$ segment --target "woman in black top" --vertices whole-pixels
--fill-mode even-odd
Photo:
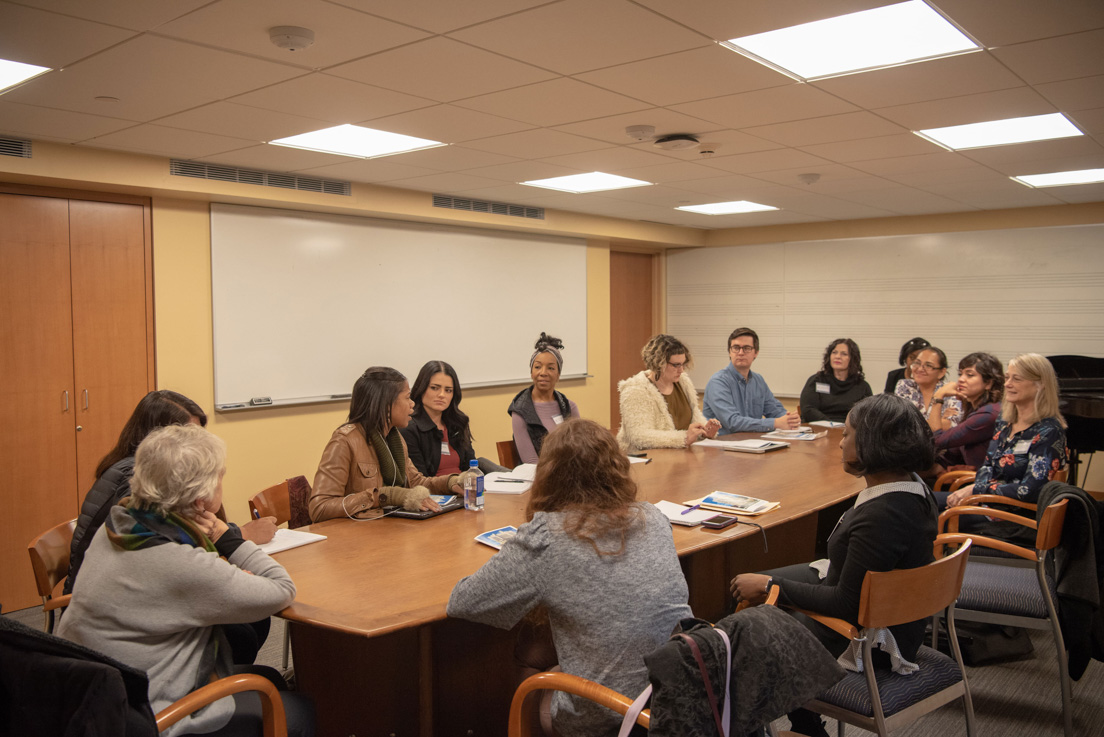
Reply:
[[[451,473],[458,473],[468,468],[470,460],[475,458],[468,416],[459,408],[462,396],[461,386],[456,373],[451,365],[442,361],[429,361],[422,367],[411,389],[411,396],[416,406],[409,425],[399,430],[406,442],[409,458],[420,473],[428,477]]]
[[[917,337],[905,343],[900,350],[898,362],[901,368],[888,372],[884,393],[893,394],[898,381],[905,378],[909,378],[908,366],[920,350],[929,347],[930,343],[923,338]]]
[[[737,601],[745,600],[753,604],[762,603],[772,582],[781,588],[781,600],[796,607],[853,622],[857,619],[862,585],[866,572],[916,568],[932,562],[937,518],[935,499],[915,474],[929,469],[935,460],[932,430],[914,406],[900,397],[883,394],[860,401],[848,415],[840,445],[845,471],[864,478],[867,487],[857,496],[855,504],[841,518],[828,540],[829,565],[824,579],[811,565],[801,564],[755,574],[741,574],[732,580],[730,589]],[[905,661],[914,661],[925,633],[924,619],[889,628]],[[834,656],[846,651],[850,641],[806,617],[803,621]],[[817,736],[825,733],[818,716],[804,710],[790,714],[794,732]],[[874,667],[882,667],[888,663],[888,654],[875,649]]]
[[[840,338],[833,341],[825,351],[821,370],[809,378],[800,396],[800,412],[802,422],[830,420],[836,422],[843,422],[847,414],[856,403],[872,395],[872,389],[865,380],[861,364],[861,355],[858,345],[849,338]]]

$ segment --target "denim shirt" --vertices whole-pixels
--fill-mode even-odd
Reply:
[[[785,408],[774,396],[761,375],[750,371],[746,381],[730,363],[712,376],[707,385],[703,407],[704,417],[718,420],[722,423],[721,434],[741,432],[769,432],[774,430],[774,418],[786,415]]]

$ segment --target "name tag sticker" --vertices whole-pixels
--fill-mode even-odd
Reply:
[[[816,392],[823,394],[830,394],[830,387],[828,383],[817,382],[815,385]]]
[[[442,441],[441,444],[441,455],[451,455],[448,442]]]
[[[552,417],[553,422],[557,425],[562,424],[563,420],[564,422],[562,415],[557,414]]]
[[[1028,452],[1030,447],[1030,440],[1021,440],[1016,443],[1013,449],[1013,454],[1018,455],[1024,454]]]

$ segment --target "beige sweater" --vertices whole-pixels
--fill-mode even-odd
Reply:
[[[685,446],[686,431],[676,429],[664,397],[648,377],[647,372],[643,371],[620,382],[618,386],[620,400],[621,426],[617,438],[622,448],[628,452],[635,452],[651,448],[680,448]],[[698,396],[688,373],[682,373],[677,388],[684,392],[693,411],[692,423],[707,423],[699,407]]]

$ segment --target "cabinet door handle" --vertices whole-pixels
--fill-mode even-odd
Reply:
[[[84,410],[88,410],[89,406],[89,394],[86,388],[83,392],[83,401],[84,399],[83,406]]]
[[[67,390],[64,390],[63,393],[64,403],[63,412],[67,412],[69,409],[69,395]]]

